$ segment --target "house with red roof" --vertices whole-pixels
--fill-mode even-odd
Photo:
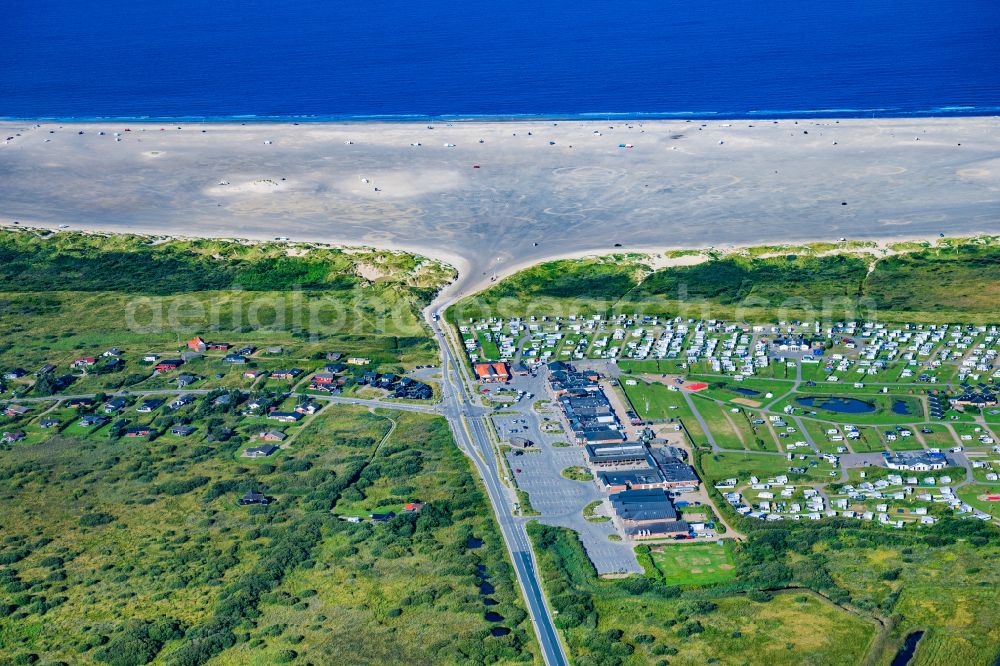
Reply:
[[[494,363],[479,363],[474,366],[475,373],[478,380],[484,382],[506,382],[510,380],[511,376],[509,366],[505,363],[499,361]]]

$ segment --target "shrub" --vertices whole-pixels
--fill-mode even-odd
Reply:
[[[84,514],[79,521],[79,525],[86,527],[94,527],[108,524],[114,521],[115,517],[110,514],[102,512]]]

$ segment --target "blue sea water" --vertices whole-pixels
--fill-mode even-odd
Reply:
[[[17,0],[5,5],[0,51],[0,117],[119,118],[333,118],[471,116],[798,116],[873,116],[992,114],[1000,111],[1000,3],[996,0],[768,0],[683,0],[532,0],[479,1],[358,0],[217,0],[131,1]]]

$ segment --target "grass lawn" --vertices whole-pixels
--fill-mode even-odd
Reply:
[[[651,552],[653,563],[662,574],[668,584],[687,585],[703,585],[721,582],[734,578],[736,574],[731,544],[727,541],[719,541],[714,543],[655,546]]]
[[[786,473],[790,479],[811,480],[829,480],[829,472],[833,470],[833,466],[813,455],[806,456],[806,460],[800,460],[796,457],[793,461],[789,461],[783,455],[748,452],[744,453],[730,452],[705,452],[700,457],[701,466],[707,479],[712,482],[735,477],[745,483],[751,475],[764,479]],[[795,474],[788,472],[791,467],[806,467],[806,474]],[[813,461],[819,464],[812,466],[808,464]]]
[[[680,391],[671,391],[666,385],[658,383],[648,383],[641,379],[629,377],[621,377],[621,386],[637,414],[644,420],[663,421],[676,418],[683,418],[690,415],[690,410]],[[630,379],[636,381],[634,385],[627,384]]]
[[[568,479],[584,482],[593,481],[593,475],[588,468],[580,466],[572,466],[566,468],[561,471],[561,475]]]
[[[989,494],[1000,494],[1000,487],[996,484],[975,483],[967,485],[957,489],[956,494],[961,500],[982,511],[995,517],[1000,517],[1000,502],[986,500],[985,496]]]
[[[491,333],[488,331],[476,331],[476,338],[479,343],[483,361],[497,361],[501,358],[498,346],[491,338]]]
[[[705,421],[717,444],[724,449],[738,450],[743,449],[752,450],[757,448],[749,435],[741,427],[741,420],[745,425],[745,419],[742,413],[730,413],[731,408],[706,399],[696,399],[694,405]]]

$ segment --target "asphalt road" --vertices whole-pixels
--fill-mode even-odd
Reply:
[[[461,450],[469,456],[484,483],[505,542],[535,630],[545,663],[549,666],[561,666],[569,663],[559,639],[541,585],[534,556],[526,530],[526,521],[513,516],[512,494],[500,482],[496,453],[483,415],[485,410],[473,404],[462,370],[465,366],[455,358],[441,323],[433,319],[432,313],[442,310],[448,305],[443,300],[429,306],[424,315],[432,329],[442,354],[442,413],[448,420],[455,439]]]

